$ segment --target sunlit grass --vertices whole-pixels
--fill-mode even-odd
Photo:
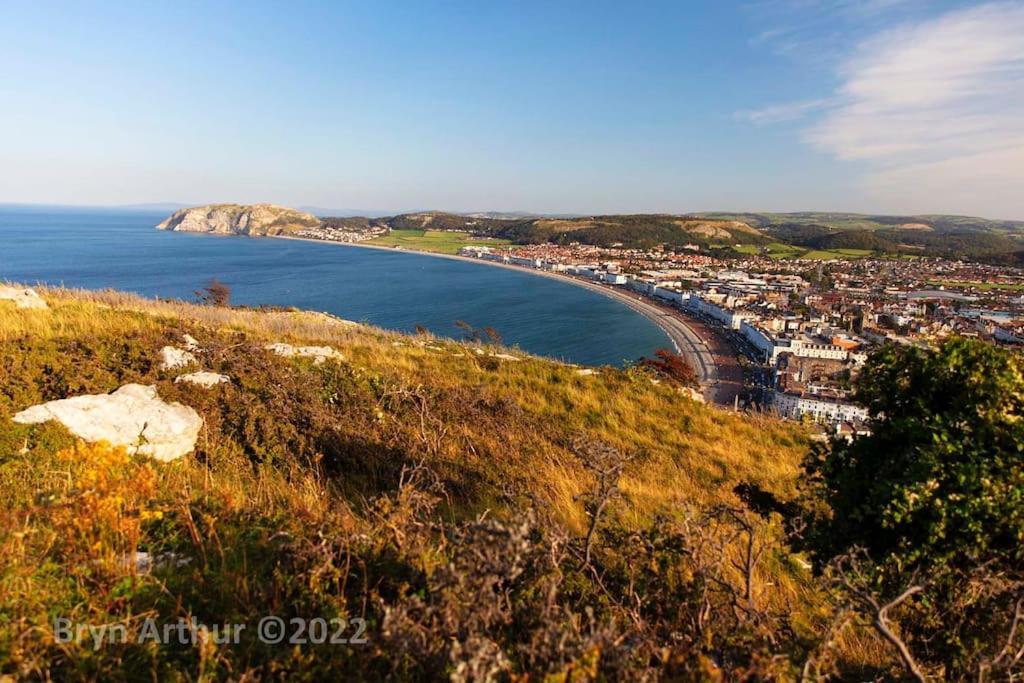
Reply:
[[[458,253],[459,249],[465,246],[500,246],[510,244],[509,240],[472,238],[468,233],[428,230],[391,230],[388,235],[370,240],[366,244],[400,247],[414,250],[454,255]]]
[[[439,473],[446,487],[445,510],[450,519],[513,513],[506,496],[533,501],[545,513],[578,534],[587,526],[580,496],[594,484],[572,446],[579,437],[608,444],[629,455],[613,516],[627,528],[640,528],[656,517],[737,501],[735,486],[751,483],[785,498],[793,497],[808,438],[800,427],[765,416],[743,415],[701,404],[635,370],[602,369],[595,375],[580,375],[577,368],[508,349],[492,349],[424,336],[405,336],[311,312],[231,309],[146,299],[124,293],[41,289],[49,310],[22,310],[0,301],[0,488],[9,493],[0,505],[0,612],[7,618],[0,630],[0,647],[16,647],[26,670],[49,671],[53,651],[24,635],[46,628],[47,615],[61,609],[94,621],[125,619],[126,609],[243,614],[268,607],[267,587],[252,584],[257,571],[279,591],[293,590],[314,609],[349,610],[349,603],[320,587],[319,568],[301,576],[311,584],[299,590],[277,548],[283,545],[304,558],[328,538],[385,533],[366,518],[367,500],[393,486],[402,464],[423,462]],[[111,450],[78,446],[60,426],[15,426],[9,416],[31,404],[76,393],[110,391],[129,381],[157,385],[162,397],[192,405],[207,421],[194,455],[168,465],[150,465]],[[180,385],[153,363],[160,346],[180,340],[183,333],[194,335],[209,352],[203,364],[234,379],[229,386],[209,392]],[[825,599],[810,588],[810,575],[793,563],[766,565],[766,601],[781,607],[793,602],[808,625],[820,622]],[[137,550],[190,558],[173,587],[116,560]],[[321,366],[273,356],[262,349],[268,340],[334,346],[346,359]],[[48,501],[95,508],[121,526],[114,536],[97,526],[100,517],[75,518],[72,507],[46,507]],[[102,560],[108,574],[98,577],[90,567]],[[494,359],[493,351],[515,355],[519,361]],[[73,661],[88,662],[88,651],[75,651]],[[60,564],[73,555],[78,574]],[[109,463],[105,480],[97,479],[101,463]],[[81,489],[90,476],[100,484]],[[118,590],[128,598],[110,601]]]

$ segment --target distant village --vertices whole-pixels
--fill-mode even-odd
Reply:
[[[887,341],[920,346],[953,334],[978,337],[1000,345],[1024,345],[1024,275],[1018,269],[939,259],[776,260],[761,256],[722,259],[702,254],[697,246],[679,252],[548,244],[501,248],[466,246],[459,252],[463,256],[553,272],[619,287],[670,305],[687,314],[712,324],[747,361],[748,396],[763,408],[786,418],[815,421],[839,433],[860,431],[867,417],[866,409],[850,402],[851,386],[872,349]]]

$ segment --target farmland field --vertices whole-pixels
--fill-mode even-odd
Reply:
[[[468,233],[426,230],[402,230],[392,229],[388,235],[367,241],[366,244],[374,245],[400,247],[412,250],[423,251],[446,254],[457,254],[460,248],[466,246],[500,246],[509,244],[508,240],[485,238],[475,238]]]

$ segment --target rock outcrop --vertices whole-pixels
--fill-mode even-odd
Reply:
[[[704,396],[697,390],[693,388],[689,387],[684,387],[679,390],[689,398],[694,401],[702,404],[706,402]]]
[[[196,358],[191,352],[170,346],[165,346],[160,350],[161,362],[160,368],[164,370],[171,370],[185,367],[196,362]]]
[[[130,452],[148,455],[162,461],[176,460],[192,451],[203,423],[202,419],[196,411],[179,403],[167,403],[160,399],[155,386],[127,384],[110,394],[84,395],[49,402],[31,407],[16,414],[13,421],[23,424],[38,424],[55,419],[77,436],[89,442],[106,441],[116,446],[125,446]]]
[[[175,231],[210,233],[230,235],[269,236],[286,234],[321,226],[321,221],[316,216],[290,208],[269,204],[242,205],[236,204],[217,204],[181,209],[157,225],[157,229]]]
[[[179,376],[174,379],[175,383],[188,383],[207,388],[229,382],[231,378],[226,375],[207,371],[200,371]]]
[[[265,346],[266,349],[278,355],[289,357],[308,357],[314,359],[314,364],[319,365],[329,359],[344,360],[344,356],[339,351],[328,346],[295,346],[285,343],[273,343]]]
[[[12,300],[17,308],[30,309],[47,309],[48,307],[45,301],[31,288],[21,288],[4,285],[0,285],[0,300]]]

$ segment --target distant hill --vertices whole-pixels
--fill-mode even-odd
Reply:
[[[575,242],[605,246],[620,244],[627,247],[649,247],[658,245],[681,246],[692,243],[704,246],[742,244],[763,244],[771,241],[762,232],[741,221],[670,215],[614,215],[573,217],[496,218],[477,213],[468,215],[439,212],[419,212],[374,220],[393,229],[438,230],[458,230],[507,239],[520,244],[556,243],[565,244]]]
[[[510,212],[472,212],[460,214],[475,218],[483,218],[517,220],[539,218],[578,218],[581,214],[541,214],[523,211],[512,211]]]
[[[754,212],[750,213],[706,212],[693,215],[709,218],[742,221],[759,228],[770,230],[773,226],[790,225],[813,225],[824,226],[839,230],[879,230],[890,229],[947,233],[979,232],[1024,234],[1024,221],[999,220],[967,216],[930,214],[897,216],[832,212],[800,212],[786,213]]]
[[[717,219],[741,220],[755,226],[776,242],[814,249],[864,249],[879,253],[905,253],[1011,264],[1024,263],[1024,221],[998,220],[977,217],[933,214],[896,216],[823,212],[771,213],[729,213],[711,212],[696,215]]]

